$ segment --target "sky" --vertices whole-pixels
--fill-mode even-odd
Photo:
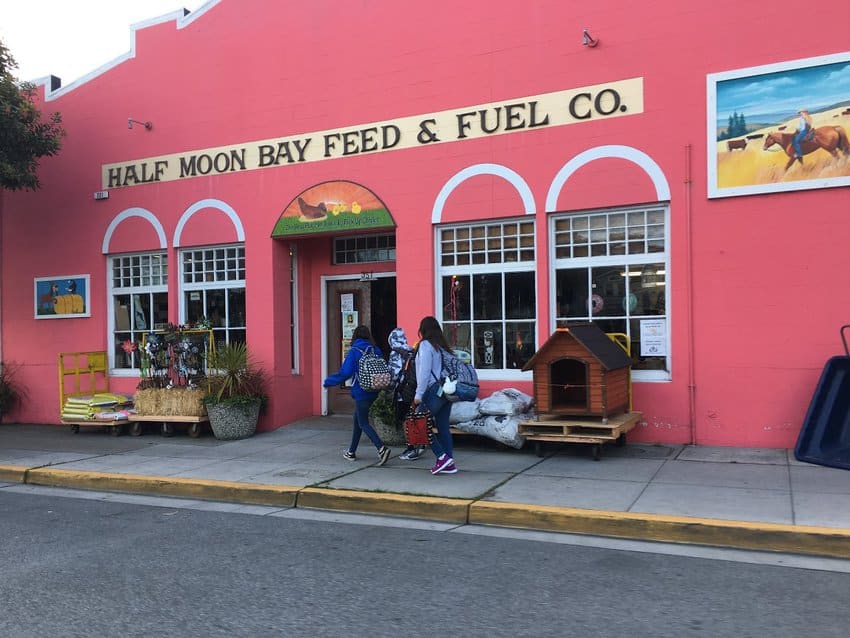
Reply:
[[[720,82],[717,92],[718,119],[726,118],[734,112],[743,113],[749,119],[764,114],[792,114],[803,108],[812,110],[850,100],[850,62],[845,61],[731,80]]]
[[[65,86],[130,50],[132,43],[130,25],[184,8],[193,11],[204,4],[207,0],[0,0],[0,38],[19,65],[13,73],[20,80],[32,80],[49,75],[59,76]]]

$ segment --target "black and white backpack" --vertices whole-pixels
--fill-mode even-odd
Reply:
[[[356,349],[361,352],[361,356],[358,362],[357,375],[357,379],[361,388],[368,392],[376,392],[388,388],[392,385],[392,375],[386,362],[376,354],[374,348],[370,347],[365,350]]]

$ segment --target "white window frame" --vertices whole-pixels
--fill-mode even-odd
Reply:
[[[229,342],[231,330],[245,330],[247,340],[247,316],[245,320],[245,326],[230,326],[230,316],[229,299],[226,291],[232,289],[240,289],[245,290],[245,278],[239,279],[215,279],[211,281],[191,282],[186,282],[185,257],[186,253],[205,253],[209,251],[235,249],[243,251],[241,258],[244,270],[245,255],[244,243],[232,243],[228,244],[187,247],[179,249],[177,256],[179,272],[178,277],[178,302],[180,323],[184,325],[187,321],[187,310],[185,298],[187,292],[201,292],[204,300],[204,307],[206,307],[206,295],[209,290],[225,290],[225,327],[213,327],[213,339],[216,344],[221,342],[219,336],[223,333],[227,342]],[[247,299],[245,311],[247,315]],[[225,274],[230,271],[224,269]],[[225,260],[229,259],[225,255]]]
[[[640,382],[669,382],[672,376],[671,331],[671,305],[670,301],[671,281],[670,256],[670,206],[666,202],[652,205],[633,207],[620,207],[608,209],[555,213],[549,215],[549,271],[550,275],[549,290],[550,325],[554,329],[557,324],[557,271],[563,269],[575,269],[612,266],[640,266],[645,264],[664,263],[665,291],[665,311],[663,316],[666,323],[666,370],[632,370],[632,380]],[[633,254],[560,258],[556,257],[555,230],[557,220],[570,217],[625,213],[663,209],[664,217],[664,251]],[[581,321],[585,319],[577,317],[570,320]],[[630,330],[630,322],[626,320],[627,330]]]
[[[528,216],[436,225],[434,229],[435,273],[436,273],[435,290],[436,305],[434,315],[445,330],[442,310],[445,305],[443,294],[443,277],[454,275],[473,276],[483,274],[521,272],[531,272],[534,277],[535,300],[534,319],[512,320],[503,316],[500,320],[489,320],[485,323],[510,323],[516,321],[527,321],[533,323],[535,344],[539,349],[539,300],[537,294],[537,285],[538,281],[537,238],[536,220]],[[497,263],[470,264],[442,266],[442,230],[467,227],[485,227],[500,224],[519,224],[530,223],[532,227],[533,246],[523,248],[534,251],[534,259],[527,261],[504,261],[504,248],[501,249],[503,260]],[[476,368],[479,378],[485,380],[527,381],[532,379],[532,371],[524,372],[520,369],[506,368]],[[471,318],[463,322],[472,325],[485,322]],[[504,304],[504,277],[502,280]]]
[[[130,253],[119,253],[108,255],[106,262],[107,274],[106,278],[107,288],[108,319],[107,324],[108,333],[107,342],[109,346],[107,353],[110,375],[117,377],[138,377],[140,373],[140,368],[117,368],[115,358],[116,354],[114,344],[116,332],[115,321],[115,305],[114,300],[116,296],[133,295],[146,295],[163,293],[168,294],[168,253],[164,251],[141,251]],[[159,256],[162,260],[162,273],[161,280],[165,282],[156,285],[120,286],[115,286],[113,274],[115,260],[152,257]],[[130,330],[123,330],[119,332],[131,332],[137,345],[141,342],[141,336],[156,328],[152,324],[144,328],[134,328]],[[151,323],[152,315],[148,317],[148,323]],[[131,318],[131,327],[135,319]]]

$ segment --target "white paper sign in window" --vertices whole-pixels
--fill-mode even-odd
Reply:
[[[665,320],[650,319],[652,320],[640,320],[640,336],[641,350],[640,354],[642,357],[651,356],[666,356],[666,324]]]

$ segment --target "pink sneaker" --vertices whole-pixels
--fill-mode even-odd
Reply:
[[[451,463],[443,469],[440,473],[449,474],[453,474],[458,472],[457,468],[455,464]]]
[[[444,454],[439,458],[438,458],[435,464],[431,469],[432,476],[441,472],[445,472],[449,467],[454,467],[453,458],[447,455],[448,454]],[[455,467],[455,472],[457,471]]]

